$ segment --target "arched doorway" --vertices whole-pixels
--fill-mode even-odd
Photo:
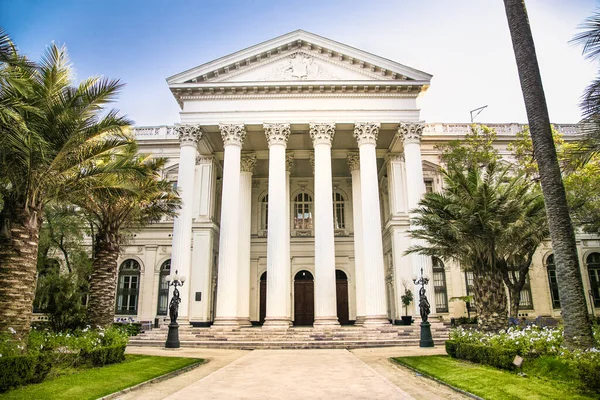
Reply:
[[[314,319],[314,279],[312,274],[308,271],[302,270],[297,273],[294,278],[294,325],[313,325]]]
[[[260,291],[259,321],[262,325],[264,323],[266,315],[266,306],[267,284],[267,272],[264,272],[260,278]]]
[[[340,270],[336,270],[336,288],[337,310],[337,315],[340,325],[349,324],[349,318],[348,295],[348,280],[347,276],[344,272]]]

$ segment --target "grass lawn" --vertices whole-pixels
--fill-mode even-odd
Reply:
[[[578,387],[578,379],[563,361],[550,357],[543,357],[524,364],[523,370],[528,377],[522,377],[514,373],[490,367],[451,358],[447,356],[417,356],[415,357],[400,357],[392,359],[398,362],[409,366],[456,387],[486,399],[494,400],[523,399],[600,399],[598,395],[581,393]]]
[[[157,377],[178,369],[203,361],[201,359],[136,355],[126,355],[126,360],[122,363],[110,365],[101,368],[73,369],[69,371],[62,371],[70,374],[55,377],[38,384],[33,384],[20,388],[12,390],[0,395],[0,399],[25,399],[29,400],[36,399],[95,399]]]

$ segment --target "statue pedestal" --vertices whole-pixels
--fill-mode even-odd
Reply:
[[[168,334],[167,339],[165,344],[165,348],[179,348],[180,346],[179,335],[178,331],[179,325],[175,322],[169,324],[168,329]]]
[[[432,337],[430,323],[426,321],[425,322],[421,322],[420,327],[421,327],[420,336],[420,347],[434,347],[434,343]]]

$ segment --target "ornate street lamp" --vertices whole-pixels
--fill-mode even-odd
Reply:
[[[179,348],[180,346],[178,327],[177,321],[179,305],[181,301],[179,292],[177,287],[183,285],[186,279],[186,276],[179,276],[177,269],[174,275],[167,275],[166,280],[167,284],[174,287],[172,299],[169,304],[169,313],[170,321],[167,339],[165,344],[165,348]]]
[[[429,277],[423,274],[423,268],[421,268],[420,277],[415,274],[413,277],[413,281],[415,285],[421,285],[419,292],[419,305],[422,321],[420,325],[421,329],[420,334],[420,347],[434,347],[434,343],[432,337],[430,325],[428,321],[428,316],[430,313],[430,304],[426,296],[425,284],[426,286],[429,281]]]

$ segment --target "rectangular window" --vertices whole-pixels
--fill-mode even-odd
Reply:
[[[526,279],[525,283],[520,293],[520,296],[519,309],[526,310],[533,310],[533,306],[531,289],[529,276],[527,276]]]
[[[425,192],[428,193],[433,193],[433,180],[429,179],[425,179],[427,180],[424,180],[425,188]]]
[[[466,271],[465,274],[466,288],[467,296],[474,296],[474,276],[472,271]],[[476,311],[476,307],[474,297],[473,299],[470,303],[470,306],[472,311]]]

